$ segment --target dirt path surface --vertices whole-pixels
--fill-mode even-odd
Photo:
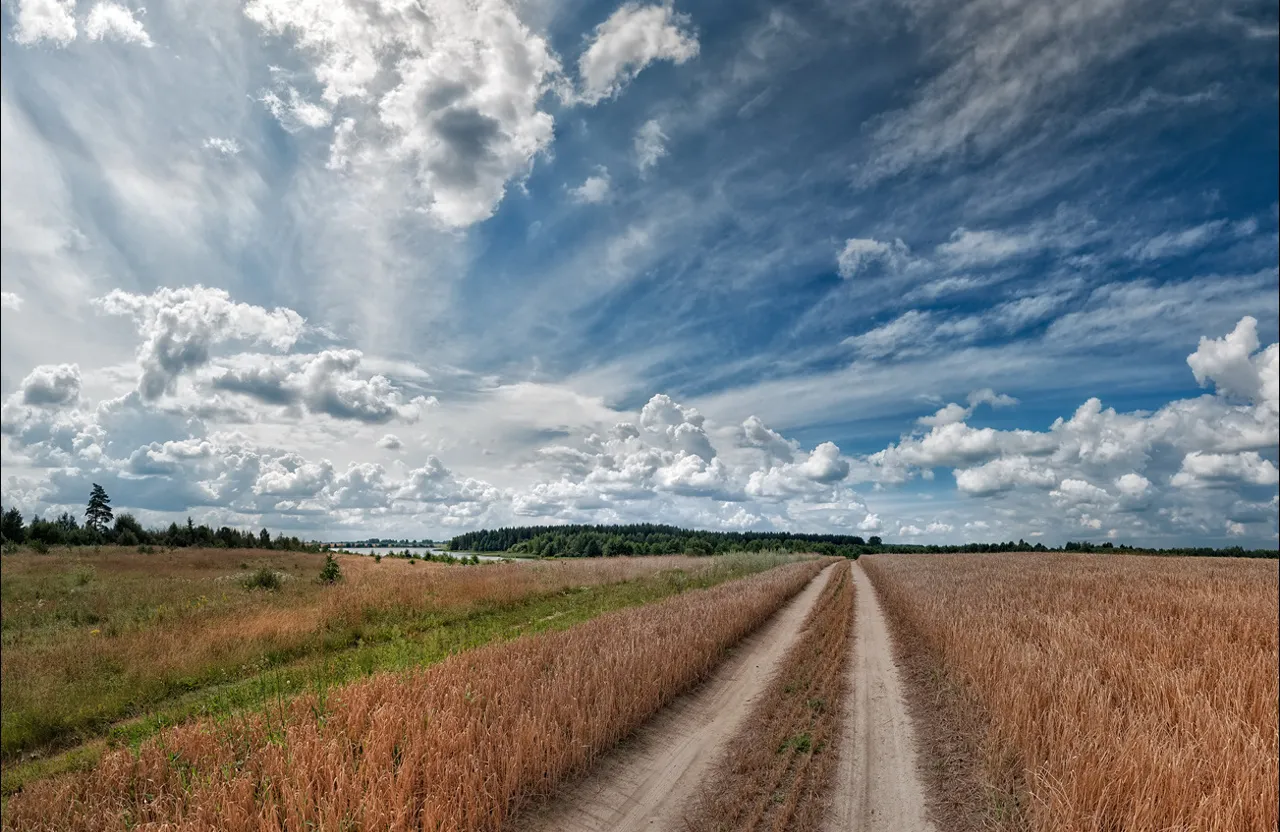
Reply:
[[[850,692],[835,793],[826,826],[827,832],[933,832],[935,827],[927,818],[925,790],[916,765],[916,744],[886,621],[873,587],[860,563],[854,562],[853,573],[856,588],[854,653],[851,667]]]
[[[601,759],[590,775],[541,812],[517,825],[526,832],[673,832],[682,829],[682,809],[748,713],[753,702],[798,637],[801,626],[833,570],[831,566],[819,574],[762,627],[742,641],[710,679],[663,710],[620,747]]]

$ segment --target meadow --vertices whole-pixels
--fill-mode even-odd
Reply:
[[[873,556],[863,562],[900,637],[921,642],[936,660],[938,669],[981,717],[979,742],[988,792],[987,827],[1067,832],[1106,830],[1197,830],[1201,832],[1268,832],[1277,828],[1280,728],[1279,574],[1276,561],[1125,556],[1013,554]]]
[[[220,719],[202,719],[162,731],[136,748],[109,751],[91,771],[33,782],[9,800],[4,817],[5,829],[103,829],[149,828],[220,829],[416,829],[497,830],[527,804],[546,797],[680,693],[694,685],[722,659],[725,650],[748,634],[811,580],[827,563],[810,559],[630,609],[608,612],[563,632],[537,634],[463,653],[431,666],[403,673],[387,673],[324,691],[307,693],[258,711]]]
[[[196,549],[146,554],[106,547],[5,555],[0,564],[3,574],[2,714],[4,792],[7,796],[33,778],[92,765],[109,746],[136,745],[162,728],[197,717],[235,713],[311,691],[318,692],[379,671],[418,667],[494,640],[571,626],[606,611],[640,604],[767,569],[783,561],[774,556],[614,558],[579,562],[533,562],[448,566],[398,559],[337,555],[343,579],[332,586],[316,582],[324,557],[305,553]]]

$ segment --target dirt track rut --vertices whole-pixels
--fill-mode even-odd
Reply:
[[[827,832],[934,832],[935,827],[927,819],[925,791],[916,766],[916,746],[911,722],[894,657],[888,627],[873,586],[860,563],[853,563],[855,587],[855,633],[850,671],[851,700],[847,705],[835,793],[826,825]]]
[[[762,627],[743,641],[706,682],[665,708],[624,745],[602,759],[590,775],[544,811],[526,819],[519,827],[527,832],[624,832],[680,830],[683,806],[696,791],[708,769],[719,759],[727,742],[735,735],[756,697],[762,692],[782,657],[792,648],[808,613],[832,572],[828,567]]]

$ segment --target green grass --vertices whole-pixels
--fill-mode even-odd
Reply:
[[[146,704],[142,712],[123,720],[102,720],[79,732],[81,745],[37,759],[13,760],[3,765],[0,790],[7,797],[32,780],[92,766],[109,747],[133,747],[169,726],[197,718],[225,719],[248,710],[261,709],[313,690],[323,695],[333,687],[373,673],[406,670],[436,663],[447,656],[490,643],[544,631],[564,629],[609,611],[651,602],[691,589],[705,587],[766,569],[782,561],[775,556],[744,556],[718,560],[718,568],[697,575],[674,569],[620,583],[583,587],[528,598],[508,605],[487,604],[455,612],[424,612],[412,617],[326,631],[324,651],[307,655],[265,654],[245,677],[212,684],[193,678],[188,689],[178,686],[163,700]]]

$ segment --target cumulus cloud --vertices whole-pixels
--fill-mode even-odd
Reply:
[[[77,35],[74,0],[18,0],[15,18],[16,24],[13,37],[18,44],[28,45],[44,41],[50,41],[56,45],[64,46],[74,41]]]
[[[1198,349],[1186,359],[1196,380],[1202,387],[1212,383],[1222,394],[1268,407],[1272,410],[1280,409],[1280,345],[1273,344],[1260,353],[1256,319],[1247,316],[1242,318],[1232,332],[1219,339],[1200,338]]]
[[[563,86],[560,65],[544,38],[530,31],[506,0],[487,0],[462,6],[441,0],[395,7],[350,0],[328,3],[296,3],[289,0],[253,0],[245,6],[245,15],[269,33],[292,38],[320,89],[320,104],[306,104],[291,86],[264,96],[265,104],[293,124],[322,127],[339,111],[329,165],[336,169],[372,164],[377,176],[387,164],[409,169],[429,215],[443,225],[460,229],[488,218],[504,196],[508,181],[527,172],[536,156],[551,145],[554,118],[540,107],[544,95]]]
[[[393,451],[399,450],[403,447],[403,443],[400,438],[393,434],[388,433],[381,437],[376,444],[381,449]]]
[[[910,261],[910,250],[900,238],[889,242],[866,238],[849,238],[837,255],[838,274],[843,278],[850,279],[878,264],[891,271],[902,270]]]
[[[609,196],[611,188],[611,180],[607,168],[601,167],[595,175],[589,177],[579,186],[570,190],[570,194],[575,202],[587,204],[597,204],[605,201]]]
[[[214,389],[246,395],[266,404],[302,408],[310,413],[380,425],[396,418],[407,422],[416,421],[424,410],[436,404],[436,399],[422,396],[409,398],[387,378],[380,374],[364,375],[361,371],[363,355],[359,350],[324,350],[318,354],[276,359],[270,356],[241,355],[211,381]]]
[[[1229,485],[1233,483],[1242,483],[1259,486],[1273,486],[1280,482],[1280,472],[1275,464],[1253,451],[1230,454],[1208,453],[1194,450],[1183,458],[1181,469],[1170,481],[1173,486],[1183,488],[1192,488],[1216,485]]]
[[[11,292],[0,292],[0,308],[16,311],[20,311],[23,304],[23,300],[21,296]]]
[[[637,168],[643,172],[656,165],[661,158],[667,154],[666,143],[667,136],[663,132],[659,121],[651,119],[645,122],[638,131],[634,139],[634,150]]]
[[[85,21],[85,35],[92,40],[102,40],[106,39],[135,44],[150,48],[153,44],[141,21],[136,18],[134,11],[116,2],[98,2],[90,11]]]
[[[970,417],[979,405],[986,404],[994,408],[1007,407],[1015,404],[1019,401],[1014,397],[1003,394],[998,394],[989,388],[985,388],[970,393],[967,399],[969,406],[964,407],[956,403],[949,403],[930,416],[921,417],[917,420],[917,424],[933,427],[939,427],[965,421]]]
[[[973,496],[990,495],[1022,486],[1034,488],[1049,488],[1057,482],[1057,475],[1051,468],[1026,456],[1006,456],[974,467],[954,470],[954,474],[958,491]]]
[[[296,311],[279,307],[273,310],[233,301],[225,290],[197,286],[177,289],[162,288],[149,295],[134,294],[116,290],[94,302],[105,313],[131,317],[144,341],[137,351],[142,373],[137,387],[144,399],[151,400],[173,391],[178,378],[184,373],[209,363],[213,347],[229,342],[261,344],[279,350],[289,349],[303,332],[305,321]]]
[[[614,95],[653,61],[667,60],[680,65],[699,54],[699,45],[688,16],[676,13],[671,5],[642,5],[638,3],[626,3],[596,28],[590,41],[578,64],[582,101],[591,106]]]
[[[73,404],[79,397],[82,383],[80,369],[76,364],[63,364],[59,365],[43,365],[36,368],[22,381],[20,388],[21,401],[28,405],[42,407],[57,407]]]

